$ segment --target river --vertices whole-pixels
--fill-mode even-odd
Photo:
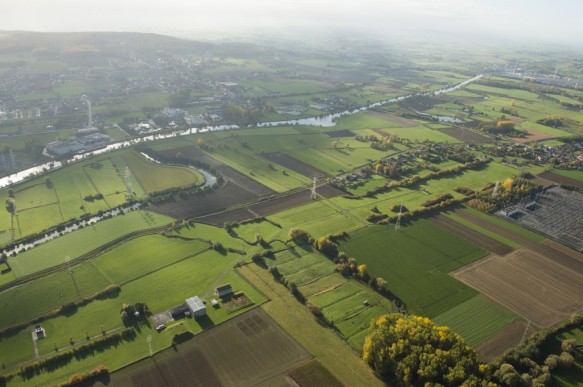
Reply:
[[[402,96],[380,101],[358,108],[337,113],[325,115],[320,117],[313,117],[290,120],[265,122],[259,123],[250,126],[264,127],[295,125],[300,125],[324,127],[332,127],[336,125],[336,120],[341,117],[365,111],[371,108],[402,101],[415,96],[439,95],[455,91],[468,84],[481,78],[484,74],[480,74],[456,85],[435,91],[423,93],[419,93]],[[108,145],[105,147],[74,156],[66,161],[65,164],[81,160],[96,155],[142,143],[152,141],[156,141],[180,136],[184,136],[212,131],[239,129],[239,125],[222,125],[218,126],[209,126],[201,129],[195,128],[167,133],[160,133],[118,142]],[[0,178],[0,188],[8,187],[29,178],[40,175],[49,171],[62,167],[64,163],[60,161],[51,161],[46,163],[40,164],[20,171],[11,175]],[[198,170],[207,178],[205,172]]]

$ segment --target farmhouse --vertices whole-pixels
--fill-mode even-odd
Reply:
[[[215,292],[217,296],[217,297],[221,297],[232,294],[233,292],[232,286],[229,284],[224,284],[215,288]]]
[[[191,313],[194,318],[204,316],[206,315],[206,307],[202,301],[198,296],[195,296],[188,299],[186,299],[186,303]]]
[[[519,208],[515,206],[508,206],[500,211],[501,214],[505,216],[510,217],[518,216],[521,212]]]

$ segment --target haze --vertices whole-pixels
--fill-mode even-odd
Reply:
[[[0,0],[3,17],[2,30],[61,31],[129,31],[152,32],[197,37],[201,35],[224,34],[234,35],[268,29],[283,33],[320,30],[325,31],[355,31],[381,34],[419,32],[442,35],[504,38],[545,42],[580,43],[583,27],[579,19],[583,12],[583,2],[575,0],[537,1],[521,0],[493,0],[489,1],[469,0],[416,0],[412,1],[394,0],[364,0],[360,1],[316,0],[219,0],[208,1],[174,0],[147,2],[141,0],[104,0],[89,2],[75,0],[22,0],[14,1]]]

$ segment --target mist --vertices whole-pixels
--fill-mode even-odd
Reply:
[[[55,0],[48,2],[34,0],[2,1],[3,30],[56,31],[122,31],[153,32],[200,39],[227,36],[234,37],[266,31],[285,34],[347,32],[383,36],[395,34],[410,34],[430,36],[472,37],[476,40],[504,38],[521,41],[573,44],[580,44],[583,33],[583,26],[578,19],[583,12],[583,3],[573,0],[558,0],[551,2],[536,2],[521,0],[494,0],[486,2],[475,0],[418,0],[410,1],[388,0],[339,1],[331,0],[217,0],[210,2],[179,0],[148,2],[137,0],[103,0],[93,3],[69,0]]]

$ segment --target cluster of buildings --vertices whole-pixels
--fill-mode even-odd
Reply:
[[[110,136],[100,133],[93,133],[88,135],[79,137],[73,136],[63,141],[57,141],[51,142],[46,145],[46,152],[50,155],[59,157],[83,153],[86,152],[104,147],[113,141]]]
[[[576,163],[583,166],[583,143],[579,142],[575,142],[556,146],[540,145],[542,146],[512,143],[514,144],[497,145],[484,151],[494,156],[501,157],[518,157],[542,163],[551,163],[555,165]],[[503,159],[506,163],[516,164],[517,160]]]

